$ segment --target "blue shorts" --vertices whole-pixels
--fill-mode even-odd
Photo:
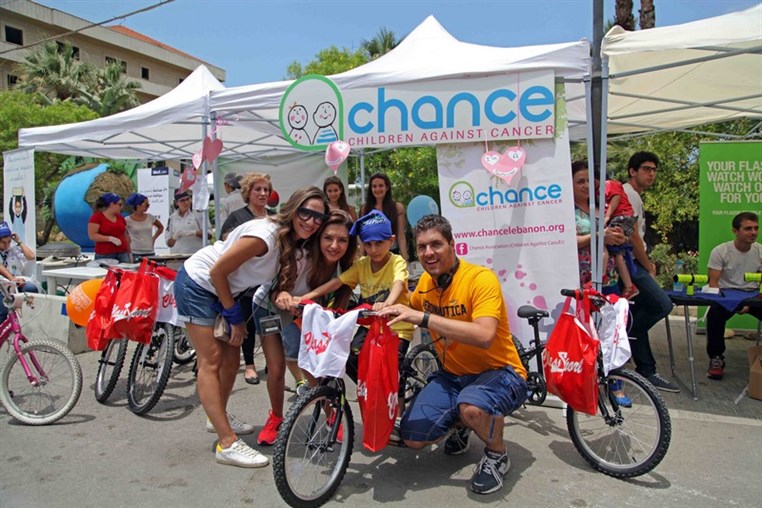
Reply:
[[[219,303],[218,296],[203,288],[190,278],[182,266],[176,276],[174,287],[174,292],[178,315],[178,320],[182,322],[212,327],[217,316],[217,312],[212,307]]]
[[[292,322],[286,325],[281,332],[282,343],[286,360],[290,360],[297,361],[301,343],[301,329],[299,325],[292,321]]]
[[[488,371],[481,374],[456,376],[443,370],[438,371],[431,376],[428,383],[407,408],[401,420],[400,436],[405,440],[423,442],[435,441],[445,436],[452,427],[460,421],[459,404],[463,403],[475,406],[492,415],[508,415],[524,403],[527,397],[527,383],[510,366],[500,369]]]

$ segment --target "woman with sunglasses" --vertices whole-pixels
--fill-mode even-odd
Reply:
[[[392,196],[392,185],[388,176],[382,173],[374,173],[370,178],[364,206],[362,207],[360,215],[364,216],[374,209],[381,211],[388,219],[392,224],[392,229],[395,239],[391,251],[402,256],[405,261],[409,263],[409,257],[405,232],[406,228],[405,206],[394,200]]]
[[[297,273],[296,253],[317,232],[319,225],[316,220],[325,217],[327,202],[322,192],[317,187],[308,187],[296,191],[277,215],[271,218],[246,222],[232,231],[225,240],[203,248],[188,259],[178,273],[174,288],[179,320],[185,323],[188,335],[197,353],[198,367],[198,394],[207,416],[207,430],[218,434],[215,454],[217,462],[242,467],[262,467],[268,464],[268,459],[239,439],[238,435],[253,432],[254,427],[227,413],[227,404],[234,385],[240,362],[240,347],[247,332],[240,305],[235,298],[250,287],[266,284],[275,279],[279,285],[286,287],[293,283]],[[228,341],[216,339],[214,333],[215,321],[219,314],[223,317],[229,329]]]
[[[207,215],[191,210],[191,194],[187,191],[176,190],[174,198],[174,205],[176,209],[170,216],[165,234],[165,239],[171,253],[192,254],[203,247],[202,221],[206,220],[206,230],[209,236],[212,229]]]
[[[114,259],[121,263],[131,263],[130,244],[126,226],[126,222],[121,213],[123,205],[123,199],[115,193],[107,192],[98,198],[94,205],[94,212],[88,220],[88,236],[95,244],[95,259]]]
[[[164,227],[158,219],[147,211],[150,205],[148,199],[145,195],[138,193],[133,193],[127,198],[126,203],[133,208],[134,212],[125,219],[128,233],[131,241],[133,258],[135,262],[139,261],[142,257],[153,256],[155,253],[154,245],[156,240],[164,231]]]

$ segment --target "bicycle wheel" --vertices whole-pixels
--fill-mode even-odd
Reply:
[[[418,393],[425,385],[430,375],[439,370],[442,366],[439,357],[433,344],[419,344],[410,351],[406,357],[401,368],[400,391],[399,396],[402,412],[407,405]]]
[[[101,355],[94,388],[95,399],[99,402],[103,403],[109,398],[115,387],[122,369],[127,353],[128,341],[124,339],[111,340]]]
[[[322,505],[331,498],[345,475],[353,448],[354,427],[351,409],[343,394],[333,387],[320,386],[310,390],[305,396],[299,398],[290,408],[280,428],[273,456],[273,469],[275,482],[282,499],[292,507],[310,507]],[[334,428],[336,415],[340,415],[339,421],[343,427],[343,439],[339,443],[336,438],[338,432]]]
[[[128,404],[131,411],[139,415],[145,414],[153,408],[160,398],[168,381],[172,366],[172,352],[174,348],[174,332],[168,325],[160,324],[154,328],[150,344],[138,344],[132,359],[128,380]]]
[[[0,375],[0,402],[12,417],[26,425],[43,425],[53,423],[68,414],[77,402],[82,389],[82,375],[80,365],[67,346],[57,340],[38,340],[21,345],[20,352],[35,379],[31,384],[17,355],[10,356]]]
[[[567,426],[574,445],[585,460],[597,470],[616,478],[627,478],[639,476],[654,469],[666,455],[671,440],[671,420],[664,401],[653,386],[637,373],[624,369],[609,372],[608,380],[599,387],[599,411],[594,416],[576,412],[571,407],[567,408]],[[618,382],[625,395],[632,401],[631,408],[617,404],[610,388],[612,382]]]
[[[195,360],[196,353],[184,328],[176,327],[173,326],[174,329],[175,341],[173,353],[173,360],[176,364],[183,365],[187,364]]]

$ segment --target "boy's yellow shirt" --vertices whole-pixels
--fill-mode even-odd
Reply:
[[[339,277],[342,283],[354,288],[360,285],[360,303],[367,303],[372,304],[386,300],[393,284],[398,280],[403,282],[404,289],[397,302],[404,305],[409,305],[408,274],[407,263],[402,256],[392,253],[387,263],[376,272],[372,270],[370,256],[365,256],[360,258],[347,270],[341,273]],[[391,327],[398,334],[400,338],[408,341],[412,340],[414,327],[411,323],[400,322]]]

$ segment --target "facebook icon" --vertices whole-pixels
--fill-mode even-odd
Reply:
[[[455,246],[456,254],[463,256],[468,254],[468,245],[465,243],[457,243]]]

